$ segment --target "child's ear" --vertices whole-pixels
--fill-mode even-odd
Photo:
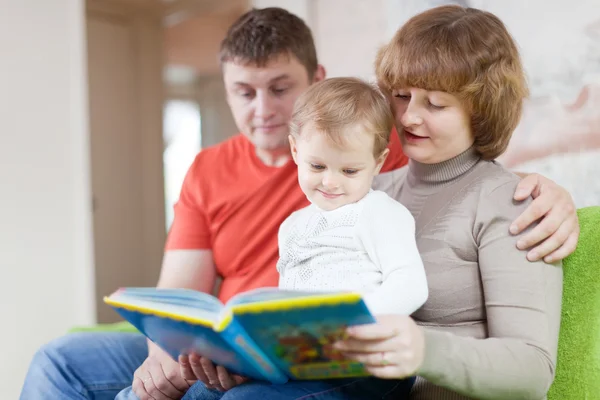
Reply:
[[[296,164],[298,164],[297,157],[297,150],[296,141],[293,135],[290,134],[288,137],[290,145],[291,154],[293,159]]]
[[[379,173],[385,162],[390,152],[390,151],[387,147],[380,155],[377,159],[376,174],[380,174]]]

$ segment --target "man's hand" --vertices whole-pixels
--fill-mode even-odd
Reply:
[[[197,354],[193,353],[188,356],[182,354],[179,358],[179,363],[181,370],[181,374],[185,379],[192,380],[201,380],[208,389],[216,389],[220,391],[226,391],[244,382],[248,381],[248,378],[238,375],[229,373],[223,366],[216,366],[208,359],[200,356]]]
[[[150,344],[150,354],[141,366],[135,371],[132,386],[132,390],[140,400],[174,400],[181,399],[194,382],[184,379],[180,372],[179,364],[175,361],[165,352],[153,344]]]
[[[513,223],[510,228],[511,234],[518,234],[536,221],[541,220],[539,224],[519,240],[516,246],[520,249],[526,249],[538,245],[527,253],[527,257],[531,262],[542,258],[549,263],[563,259],[575,251],[579,235],[579,224],[575,205],[571,196],[566,190],[552,181],[538,174],[530,174],[520,181],[515,192],[514,199],[519,201],[531,196],[535,199],[529,206]]]

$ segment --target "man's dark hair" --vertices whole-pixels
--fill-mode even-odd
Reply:
[[[310,29],[302,19],[282,8],[272,7],[261,9],[252,9],[240,17],[229,29],[225,38],[221,44],[220,55],[220,63],[231,62],[246,64],[251,64],[262,67],[274,58],[281,55],[287,56],[294,55],[306,69],[310,80],[316,71],[318,62],[312,34]]]

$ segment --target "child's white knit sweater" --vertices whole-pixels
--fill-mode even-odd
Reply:
[[[409,315],[419,308],[426,301],[428,294],[427,283],[422,261],[416,245],[414,219],[405,207],[381,191],[370,191],[362,200],[331,211],[323,211],[313,204],[294,213],[284,221],[279,230],[279,249],[280,257],[277,268],[280,275],[279,288],[286,289],[322,291],[356,291],[362,293],[369,308],[373,314],[395,313]]]

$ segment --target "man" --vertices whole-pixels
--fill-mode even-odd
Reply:
[[[206,292],[212,292],[217,276],[224,278],[218,296],[224,302],[237,293],[259,287],[277,285],[277,233],[280,223],[292,212],[308,204],[298,185],[296,168],[290,156],[288,141],[288,124],[296,98],[313,83],[325,78],[325,69],[318,64],[311,32],[302,20],[282,9],[269,8],[249,11],[233,24],[223,42],[220,55],[228,102],[241,134],[219,145],[202,151],[191,166],[183,185],[179,201],[175,207],[175,217],[166,245],[158,287],[184,287]],[[179,364],[139,334],[95,334],[71,335],[60,338],[43,347],[34,357],[20,397],[27,400],[42,398],[81,399],[137,398],[144,399],[180,399],[194,381],[184,379]],[[541,223],[531,232],[522,248],[541,243],[534,251],[538,257],[548,254],[555,258],[562,258],[574,250],[578,234],[578,225],[570,195],[545,178],[535,175],[523,180],[515,196],[522,199],[532,194],[537,198],[532,205],[515,223],[515,231],[520,231],[534,221],[544,217]],[[244,378],[230,375],[221,367],[214,367],[208,360],[192,357],[182,359],[182,368],[186,376],[202,380],[209,388],[228,389],[241,382]],[[397,136],[394,132],[387,163],[382,170],[388,171],[406,164]]]

